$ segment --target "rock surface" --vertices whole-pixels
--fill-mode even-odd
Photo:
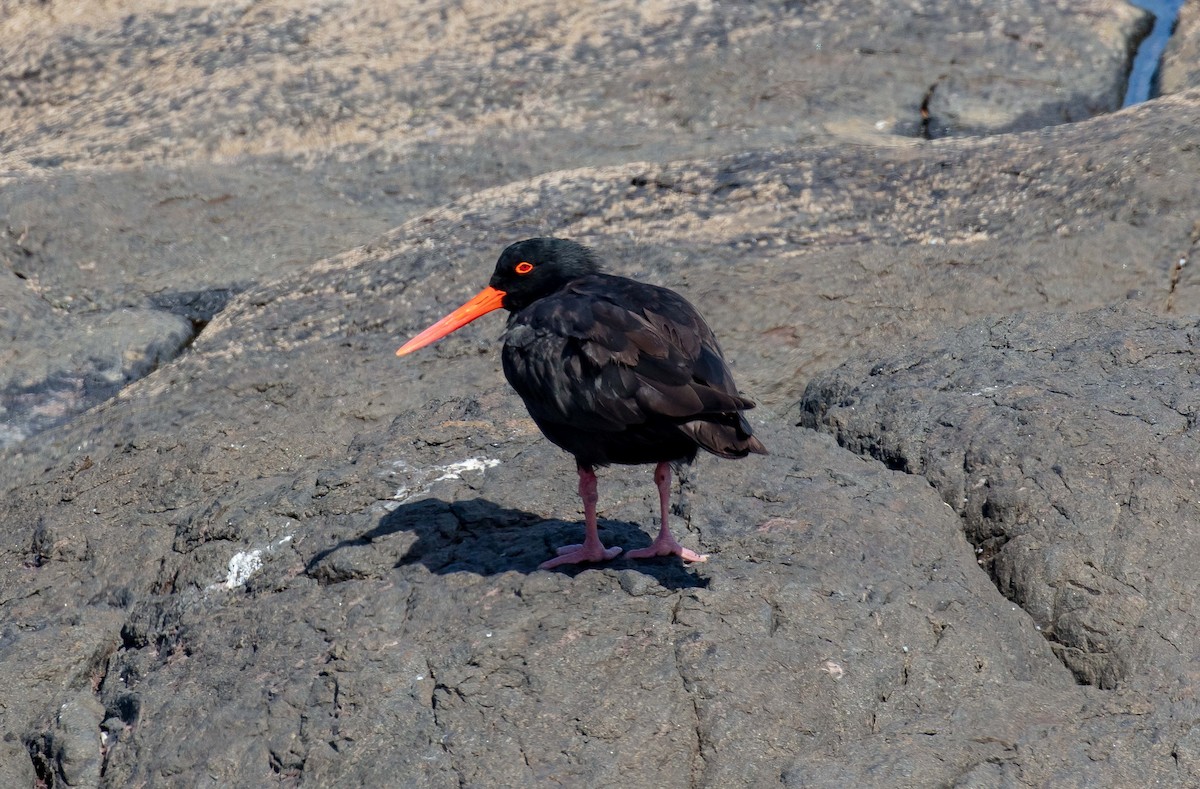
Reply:
[[[1175,30],[1164,56],[1160,78],[1162,93],[1178,92],[1200,85],[1200,5],[1192,0],[1182,4]]]
[[[86,413],[0,451],[0,786],[522,785],[723,786],[1188,786],[1200,781],[1195,622],[1197,575],[1187,561],[1196,518],[1197,247],[1200,243],[1200,91],[1183,92],[1131,110],[1018,134],[928,141],[966,86],[1004,83],[1016,53],[1047,62],[1021,102],[996,89],[986,131],[1011,131],[1017,104],[1031,128],[1113,108],[1103,103],[1142,16],[1119,4],[974,4],[962,10],[828,4],[598,4],[566,16],[554,4],[514,3],[505,18],[472,3],[414,10],[279,3],[221,6],[108,3],[79,18],[68,7],[16,4],[7,20],[7,59],[6,215],[5,372],[70,357],[68,335],[122,314],[169,323],[187,351]],[[535,567],[581,527],[570,460],[540,437],[498,371],[499,320],[484,320],[402,362],[391,354],[402,340],[479,288],[506,242],[540,232],[575,237],[599,248],[614,271],[673,286],[701,305],[757,409],[750,414],[772,455],[738,462],[701,458],[675,497],[679,534],[712,557],[705,565],[622,561],[556,574]],[[600,476],[602,534],[627,548],[648,544],[657,502],[648,469],[609,468]],[[103,340],[97,369],[132,370],[158,345]],[[50,107],[52,134],[37,134],[31,118]],[[1062,100],[1063,83],[1094,98]]]
[[[86,332],[90,313],[151,308],[161,295],[227,293],[368,241],[400,221],[462,194],[561,168],[670,160],[834,139],[865,142],[1027,129],[1084,118],[1118,108],[1134,42],[1143,34],[1149,17],[1122,2],[1094,0],[1066,5],[1033,1],[903,4],[894,0],[736,3],[606,0],[570,9],[542,0],[391,4],[358,2],[315,6],[300,0],[192,4],[171,0],[116,0],[103,3],[5,3],[0,26],[0,213],[7,218],[0,257],[41,307],[16,317],[0,312],[0,338],[25,330],[14,348],[47,361],[47,377],[30,382],[0,367],[0,392],[10,392],[6,445],[49,424],[40,414],[72,415],[105,399],[109,392],[66,392],[55,382],[103,375],[86,357],[107,347]],[[63,344],[85,350],[83,363],[60,352]],[[76,331],[61,336],[64,314]]]
[[[11,167],[159,161],[202,155],[223,159],[233,156],[374,149],[404,156],[431,143],[471,145],[493,137],[524,159],[536,150],[551,161],[602,154],[620,161],[683,150],[693,153],[824,138],[838,124],[915,136],[923,122],[920,109],[932,92],[955,97],[979,111],[968,115],[971,130],[1008,131],[1081,119],[1118,108],[1133,48],[1150,18],[1126,3],[1096,0],[1059,4],[1027,0],[921,3],[769,0],[739,3],[604,0],[571,9],[543,0],[518,0],[502,10],[483,0],[438,4],[347,3],[315,8],[299,0],[225,3],[215,8],[169,0],[141,0],[67,9],[30,3],[17,8],[6,21],[4,72],[10,97],[1,115]]]
[[[854,361],[812,380],[804,397],[802,424],[834,434],[841,446],[927,480],[958,517],[1000,592],[1030,614],[1058,657],[1082,685],[1113,691],[1106,703],[1139,710],[1138,734],[1129,733],[1125,716],[1055,727],[1040,735],[1066,749],[1079,742],[1132,736],[1145,750],[1143,760],[1106,757],[1076,777],[1079,785],[1138,785],[1143,772],[1181,786],[1200,782],[1194,763],[1179,764],[1173,745],[1191,737],[1198,710],[1194,681],[1200,649],[1193,607],[1200,589],[1200,574],[1191,558],[1199,548],[1195,525],[1200,521],[1200,391],[1200,320],[1171,320],[1128,309],[1107,309],[1078,315],[1024,315],[974,324],[951,336],[884,359]],[[1054,775],[1022,765],[1022,778],[1043,786]]]

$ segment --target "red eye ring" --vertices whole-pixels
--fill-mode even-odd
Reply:
[[[522,260],[521,262],[517,263],[514,269],[515,273],[522,275],[530,273],[534,268],[533,264]]]

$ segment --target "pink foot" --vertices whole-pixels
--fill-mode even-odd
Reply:
[[[680,545],[672,536],[659,536],[649,547],[631,550],[625,553],[625,557],[633,559],[675,555],[680,556],[683,561],[691,563],[707,561],[708,556],[699,554]]]
[[[564,546],[557,550],[558,556],[539,565],[539,569],[547,570],[561,565],[585,562],[598,562],[613,559],[623,551],[620,547],[605,548],[599,537],[596,517],[597,495],[597,481],[592,467],[581,464],[578,466],[579,482],[579,495],[584,506],[585,520],[585,539],[583,543]]]
[[[562,565],[586,562],[597,562],[610,560],[622,553],[622,548],[618,547],[606,548],[598,543],[594,545],[579,544],[563,546],[557,549],[558,556],[539,565],[539,569],[546,570]]]

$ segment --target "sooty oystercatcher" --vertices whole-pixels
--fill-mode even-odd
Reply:
[[[671,290],[603,273],[591,250],[570,240],[536,237],[513,244],[502,252],[488,286],[459,308],[413,338],[396,352],[408,354],[501,307],[510,311],[502,354],[504,374],[545,436],[575,457],[585,515],[585,542],[560,548],[557,556],[539,567],[612,559],[623,549],[603,547],[596,528],[597,484],[594,468],[610,464],[657,464],[654,477],[660,496],[661,520],[659,535],[649,547],[626,552],[630,558],[676,555],[691,563],[708,558],[681,546],[671,534],[668,523],[672,463],[690,463],[700,448],[727,459],[767,453],[742,413],[755,405],[739,394],[712,331],[690,302]]]

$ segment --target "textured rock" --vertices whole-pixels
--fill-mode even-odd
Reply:
[[[5,330],[4,361],[38,359],[38,320],[58,331],[44,358],[60,358],[85,327],[124,314],[197,333],[185,352],[90,410],[0,454],[0,784],[127,786],[402,785],[843,786],[1196,785],[1195,572],[1186,564],[1195,514],[1196,279],[1193,275],[1200,213],[1200,93],[1187,92],[1101,118],[1018,134],[921,142],[919,105],[956,50],[1051,58],[1054,78],[1075,59],[1109,89],[1122,34],[1141,18],[1111,4],[899,9],[891,5],[595,4],[570,16],[535,3],[414,10],[276,3],[200,8],[163,4],[13,5],[4,27],[12,125],[5,138]],[[772,455],[738,462],[701,458],[676,494],[677,533],[713,558],[692,568],[664,560],[541,572],[535,566],[581,529],[571,460],[543,440],[501,379],[492,317],[402,361],[392,355],[400,341],[479,288],[504,244],[538,232],[572,236],[598,247],[614,271],[673,286],[702,306],[747,392],[762,404],[751,415]],[[601,532],[615,545],[647,545],[658,505],[649,470],[613,468],[601,474]],[[1035,77],[1027,107],[1064,102],[1059,83]],[[933,101],[974,83],[958,75],[939,83]],[[41,111],[58,137],[27,125]],[[940,47],[935,70],[913,52]]]
[[[364,437],[352,456],[306,480],[282,480],[220,492],[221,507],[199,502],[146,594],[139,594],[98,694],[114,717],[134,711],[111,735],[105,780],[116,786],[204,772],[221,785],[252,785],[289,773],[323,785],[378,784],[400,775],[411,785],[633,782],[664,786],[753,781],[783,773],[836,777],[843,771],[840,743],[907,742],[871,769],[881,779],[919,773],[946,780],[975,762],[1002,754],[1025,717],[1079,704],[1081,692],[1024,613],[1001,598],[978,569],[953,515],[924,483],[852,457],[823,438],[773,425],[770,473],[759,463],[703,463],[683,517],[689,538],[714,555],[707,565],[687,571],[671,564],[618,562],[565,575],[534,572],[551,544],[579,530],[568,510],[571,469],[563,455],[527,430],[511,435],[519,405],[493,386],[480,400],[456,400],[394,420],[392,428]],[[612,470],[602,477],[602,511],[607,537],[630,546],[645,544],[655,496],[647,472]],[[225,569],[231,555],[261,550],[261,568],[230,589]],[[468,456],[500,461],[484,471],[445,472]],[[472,426],[484,402],[497,427]],[[417,456],[404,449],[432,438],[437,442]],[[539,469],[548,484],[528,485]]]
[[[61,422],[94,403],[114,395],[128,383],[141,378],[175,356],[194,337],[192,323],[177,315],[150,309],[127,309],[66,319],[34,321],[32,326],[16,321],[6,339],[11,341],[0,381],[0,417],[8,427],[0,427],[0,448],[19,443],[31,433]],[[39,351],[44,348],[71,349],[59,356],[47,356]]]
[[[1200,7],[1194,2],[1184,2],[1181,7],[1175,30],[1164,54],[1160,77],[1160,86],[1163,93],[1173,93],[1200,86]]]
[[[807,142],[828,137],[826,126],[850,127],[862,134],[920,134],[922,104],[936,88],[970,105],[969,130],[1008,131],[1081,119],[1119,107],[1130,57],[1149,15],[1123,2],[1096,0],[1064,4],[1019,0],[1004,2],[781,2],[724,3],[608,0],[568,8],[542,0],[524,0],[501,7],[479,0],[448,4],[344,4],[320,7],[294,0],[262,4],[240,1],[212,7],[161,0],[111,3],[82,13],[30,4],[8,18],[3,72],[9,98],[0,117],[7,134],[3,152],[15,166],[49,167],[80,162],[146,162],[197,156],[290,155],[329,150],[331,143],[352,154],[371,149],[402,156],[433,141],[451,146],[499,136],[528,164],[531,150],[554,162],[600,163],[661,156],[671,149],[711,154],[754,145]]]
[[[1180,762],[1169,743],[1191,742],[1197,660],[1195,611],[1200,590],[1200,574],[1191,559],[1197,550],[1200,413],[1200,320],[1170,320],[1126,309],[1108,309],[1076,315],[1022,315],[974,324],[942,339],[881,360],[856,360],[812,380],[803,401],[803,424],[834,434],[842,446],[928,480],[957,515],[999,590],[1030,614],[1060,660],[1081,683],[1112,691],[1107,706],[1143,707],[1136,736],[1147,748],[1144,761],[1114,752],[1082,772],[1071,785],[1135,785],[1143,772],[1174,785],[1189,785],[1200,777],[1191,761]],[[1051,742],[1114,742],[1127,727],[1121,716],[1069,724],[1045,735]],[[1046,754],[1035,753],[1021,774],[1051,781]]]
[[[830,149],[760,155],[668,167],[635,166],[555,175],[463,199],[368,246],[238,297],[205,328],[189,353],[25,454],[24,482],[6,497],[7,523],[43,522],[8,531],[6,553],[30,567],[6,576],[4,587],[46,590],[5,604],[13,622],[59,622],[61,594],[86,604],[71,615],[98,633],[70,671],[100,664],[108,781],[153,783],[199,772],[251,786],[277,774],[332,786],[402,775],[429,786],[483,779],[482,768],[510,783],[557,776],[568,782],[727,783],[781,776],[791,784],[989,781],[994,770],[1044,775],[1065,749],[1087,763],[1121,726],[1154,715],[1144,737],[1188,736],[1163,720],[1188,709],[1078,685],[1038,620],[998,593],[963,536],[964,527],[927,482],[857,459],[779,418],[800,382],[794,348],[763,342],[789,321],[810,320],[804,345],[843,359],[872,344],[871,365],[899,335],[1048,297],[1030,282],[1062,283],[1057,307],[1124,298],[1164,306],[1164,270],[1101,254],[1049,256],[1047,247],[1096,233],[1132,248],[1189,230],[1172,215],[1139,215],[1148,241],[1112,217],[1158,187],[1103,151],[1145,135],[1161,144],[1192,123],[1193,104],[1182,100],[1037,137],[893,152],[896,188],[919,195],[946,161],[965,163],[936,181],[941,197],[880,218],[897,197],[877,189],[878,152],[868,168]],[[673,273],[710,315],[750,392],[767,392],[756,418],[773,456],[745,462],[702,463],[680,502],[690,542],[715,556],[701,569],[617,563],[571,575],[533,572],[551,547],[578,532],[570,462],[541,439],[500,381],[492,322],[475,324],[404,364],[389,360],[397,341],[479,285],[502,233],[529,233],[527,214],[609,251],[620,270],[666,281]],[[606,536],[631,547],[647,542],[655,498],[646,472],[606,473],[601,488]],[[1170,749],[1137,737],[1111,753],[1118,765],[1068,762],[1071,771],[1158,769]],[[1073,149],[1080,168],[1045,168],[1015,206],[1004,167],[1031,167],[1051,150]],[[1139,152],[1143,164],[1178,173],[1200,165],[1190,148],[1168,144]],[[873,289],[822,309],[823,292],[874,259]],[[11,702],[5,725],[36,743],[42,707]],[[984,206],[1008,207],[989,235],[959,224]],[[819,221],[786,207],[789,178],[824,192],[796,190],[795,205],[826,206]],[[797,256],[804,236],[862,240]],[[934,226],[958,244],[920,244]],[[1019,269],[1009,262],[1022,248],[1043,250]],[[763,238],[793,243],[749,243],[755,216]],[[628,227],[656,243],[621,240]]]
[[[58,777],[68,786],[97,786],[100,782],[104,748],[104,736],[99,727],[104,717],[105,708],[91,692],[85,691],[61,707],[56,717],[55,727],[47,743],[49,752],[59,773]]]
[[[35,300],[22,317],[21,353],[47,360],[48,376],[14,391],[22,403],[7,417],[6,444],[53,423],[28,411],[73,415],[110,394],[61,384],[104,374],[86,362],[82,369],[60,349],[86,345],[92,313],[152,307],[161,294],[234,291],[363,243],[414,215],[460,195],[556,169],[711,156],[760,147],[846,140],[893,144],[912,138],[1022,130],[1089,117],[1118,108],[1131,52],[1147,17],[1121,1],[896,4],[895,0],[727,3],[607,0],[568,8],[541,0],[428,4],[230,2],[215,6],[164,0],[121,0],[99,4],[6,3],[0,17],[0,206],[7,232],[0,240],[0,261],[18,275]],[[12,334],[12,318],[0,310],[0,336]]]

